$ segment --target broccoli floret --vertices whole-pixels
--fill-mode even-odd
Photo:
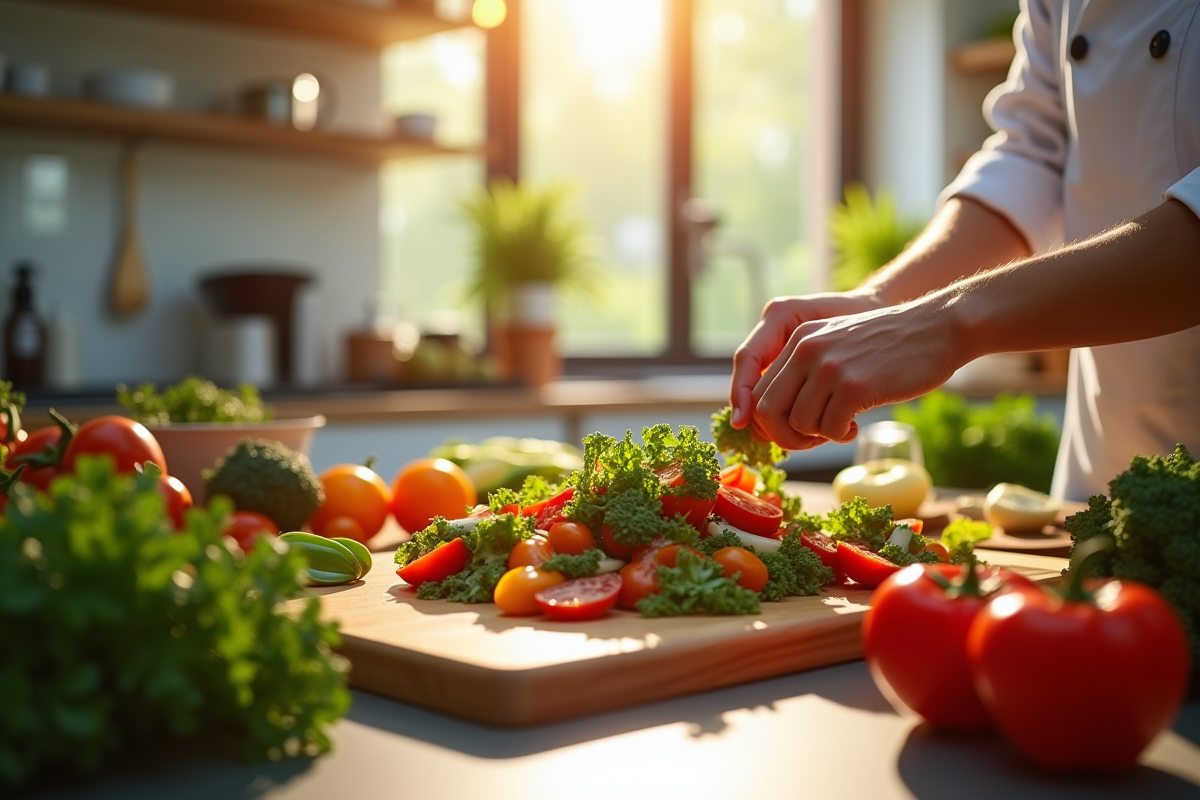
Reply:
[[[749,426],[740,430],[734,429],[732,425],[732,407],[727,407],[713,415],[711,429],[718,451],[727,454],[730,462],[743,462],[752,467],[758,468],[764,465],[773,465],[784,460],[788,453],[772,442],[764,442],[756,438]]]
[[[325,499],[322,483],[314,472],[307,457],[276,441],[244,438],[204,474],[208,499],[222,494],[229,497],[237,509],[255,511],[266,515],[284,531],[298,530],[314,515]]]
[[[694,546],[706,555],[711,557],[716,551],[725,547],[744,547],[740,538],[734,533],[726,529],[721,532],[699,540]],[[752,550],[754,548],[746,548]]]
[[[591,548],[578,555],[562,554],[556,554],[542,564],[539,569],[546,571],[556,571],[562,573],[568,580],[597,574],[600,561],[605,557],[604,552],[597,548]]]
[[[1200,466],[1183,445],[1178,445],[1168,458],[1135,456],[1129,468],[1110,481],[1108,498],[1097,496],[1090,499],[1088,509],[1068,518],[1066,526],[1073,536],[1075,546],[1094,536],[1111,533],[1116,545],[1114,549],[1089,561],[1092,573],[1142,582],[1159,589],[1178,614],[1190,639],[1194,663],[1200,663],[1200,490]]]
[[[657,566],[659,593],[646,596],[637,602],[636,608],[644,616],[650,617],[701,614],[727,615],[756,614],[760,611],[758,594],[743,587],[730,578],[723,577],[723,567],[712,559],[696,555],[685,549],[680,549],[675,567]]]
[[[833,582],[835,578],[833,570],[823,564],[817,555],[801,543],[799,533],[791,532],[784,536],[778,551],[756,554],[768,568],[769,581],[760,594],[764,600],[778,601],[787,596],[808,596],[818,594],[822,587]]]

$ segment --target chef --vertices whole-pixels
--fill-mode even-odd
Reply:
[[[1018,50],[1007,80],[989,95],[984,110],[995,132],[944,191],[932,222],[903,254],[853,291],[774,299],[735,356],[731,394],[736,428],[752,424],[757,434],[792,450],[855,438],[854,415],[875,406],[912,399],[941,385],[961,365],[983,354],[1072,347],[1065,420],[1052,492],[1056,497],[1079,500],[1107,490],[1107,483],[1137,454],[1168,454],[1177,441],[1200,453],[1200,248],[1200,0],[1023,0],[1014,32]]]

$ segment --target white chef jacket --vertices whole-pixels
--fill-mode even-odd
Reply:
[[[1173,197],[1200,214],[1200,0],[1021,0],[1021,13],[1013,33],[1018,49],[1006,82],[992,91],[984,104],[989,123],[996,131],[942,194],[940,202],[956,195],[971,197],[1008,217],[1038,252],[1101,232]],[[1200,326],[1170,335],[1124,344],[1077,349],[1072,353],[1064,428],[1052,490],[1055,497],[1078,500],[1107,491],[1108,482],[1127,467],[1133,455],[1169,454],[1178,441],[1200,456]],[[1196,278],[1177,290],[1200,296],[1200,256],[1197,252]]]

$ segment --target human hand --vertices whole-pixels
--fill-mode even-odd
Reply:
[[[810,448],[812,440],[848,442],[857,435],[855,415],[878,406],[912,399],[939,387],[970,357],[961,345],[965,338],[958,333],[943,298],[932,296],[926,300],[822,321],[805,322],[794,329],[778,356],[752,389],[755,431],[786,449]]]
[[[777,359],[795,330],[804,323],[873,310],[883,307],[883,301],[872,292],[851,292],[775,298],[766,305],[759,322],[735,353],[730,398],[733,411],[731,423],[736,430],[754,422],[755,400],[753,392],[765,370]],[[793,445],[788,449],[805,449],[824,442],[825,438],[816,438],[802,446]],[[763,441],[768,440],[765,432],[755,423],[755,432]]]

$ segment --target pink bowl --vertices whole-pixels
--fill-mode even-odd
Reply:
[[[307,457],[310,451],[315,431],[326,424],[326,418],[322,414],[303,418],[278,420],[249,424],[211,423],[179,423],[147,426],[162,448],[165,456],[169,473],[183,482],[197,503],[205,503],[206,495],[202,471],[213,466],[215,462],[244,437],[277,441]]]

